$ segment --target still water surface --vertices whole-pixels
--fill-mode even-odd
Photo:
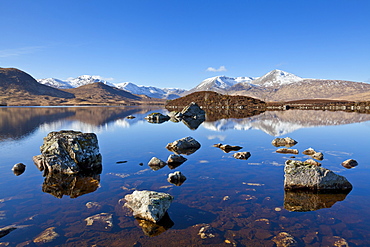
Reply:
[[[1,246],[82,246],[275,246],[274,237],[281,232],[287,232],[295,238],[299,246],[335,246],[335,242],[350,246],[370,246],[370,162],[370,115],[344,112],[301,111],[268,112],[242,119],[224,119],[202,123],[199,127],[191,129],[183,123],[166,122],[161,124],[150,124],[143,118],[152,112],[168,113],[165,109],[130,107],[1,107],[0,115],[0,228],[11,225],[24,226],[0,238]],[[32,157],[39,154],[43,139],[50,131],[71,130],[97,133],[104,168],[101,174],[83,178],[64,178],[65,184],[54,184],[57,178],[45,179],[32,162]],[[322,166],[346,177],[353,184],[353,190],[347,195],[328,195],[283,193],[284,163],[292,155],[276,153],[271,143],[274,138],[287,136],[299,141],[294,147],[301,152],[294,158],[301,161],[310,157],[300,154],[309,147],[324,153]],[[168,218],[160,225],[134,219],[129,211],[123,205],[121,198],[135,190],[151,190],[170,193],[175,198],[168,212]],[[168,166],[156,171],[151,170],[147,164],[153,156],[166,160],[171,153],[165,148],[165,144],[190,135],[202,144],[201,148],[193,154],[186,156],[187,162],[172,170]],[[214,146],[215,142],[241,146],[252,155],[248,160],[238,160]],[[86,218],[101,213],[111,214],[113,225],[101,224],[87,225]],[[180,171],[188,178],[180,187],[167,183],[167,175],[175,171]],[[60,235],[51,242],[46,243],[38,242],[37,236],[49,227]],[[202,239],[198,234],[201,227],[208,223],[213,229],[214,238]],[[24,174],[15,177],[10,168],[18,162],[28,165]],[[360,163],[356,168],[348,169],[341,166],[341,162],[352,157]],[[90,202],[97,202],[91,209],[85,205]],[[137,118],[133,119],[124,118],[131,114]]]

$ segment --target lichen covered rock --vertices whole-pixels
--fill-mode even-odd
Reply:
[[[284,186],[285,190],[302,190],[325,191],[349,191],[353,188],[351,184],[345,177],[338,175],[331,171],[322,167],[315,165],[311,165],[307,163],[300,161],[291,160],[287,160],[284,167],[285,177]]]
[[[125,206],[131,209],[133,212],[134,217],[145,219],[151,221],[155,223],[161,220],[170,206],[171,202],[172,202],[173,198],[170,194],[152,191],[148,191],[144,190],[145,191],[135,191],[131,194],[126,195],[125,198],[126,201]]]
[[[68,131],[50,132],[44,139],[44,144],[40,147],[41,155],[33,156],[33,161],[40,171],[44,171],[44,176],[50,173],[58,173],[75,174],[81,172],[101,172],[102,168],[102,157],[99,151],[97,136],[93,133],[84,133],[70,130]]]

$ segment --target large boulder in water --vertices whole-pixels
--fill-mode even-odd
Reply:
[[[190,137],[186,137],[167,144],[166,147],[168,150],[173,152],[177,154],[189,154],[193,153],[201,147],[200,143],[193,138],[189,136]]]
[[[285,177],[284,186],[285,190],[302,190],[325,191],[337,192],[344,191],[350,191],[352,187],[351,183],[344,177],[336,174],[329,170],[319,166],[306,163],[301,161],[291,160],[287,160],[284,167]]]
[[[173,198],[170,194],[152,191],[148,191],[144,190],[145,191],[135,191],[131,194],[126,195],[125,198],[126,201],[125,206],[131,209],[133,212],[134,217],[145,219],[151,221],[155,223],[160,221],[167,211],[173,199]]]
[[[195,118],[193,119],[201,118],[205,119],[205,111],[200,108],[195,102],[192,102],[184,108],[181,112],[181,116],[184,118],[189,118],[187,117]]]
[[[93,133],[84,133],[70,130],[70,131],[51,132],[44,138],[44,142],[40,149],[42,154],[33,157],[34,162],[40,171],[44,171],[44,176],[50,173],[56,173],[75,174],[81,172],[89,172],[100,173],[102,169],[102,157],[99,151],[97,136]]]

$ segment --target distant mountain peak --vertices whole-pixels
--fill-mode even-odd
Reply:
[[[271,86],[275,87],[293,83],[303,80],[303,78],[297,76],[291,73],[286,72],[278,69],[275,69],[253,81],[253,84],[266,87],[271,87]]]

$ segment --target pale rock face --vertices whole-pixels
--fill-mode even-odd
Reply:
[[[50,132],[47,137],[44,138],[44,144],[40,147],[41,155],[33,156],[33,161],[40,171],[44,171],[44,175],[51,173],[58,173],[75,174],[81,171],[86,171],[101,172],[102,166],[102,158],[99,152],[98,140],[94,133],[84,133],[76,131],[60,131],[58,132]]]
[[[155,223],[161,220],[170,206],[171,202],[172,202],[173,198],[170,194],[152,191],[147,191],[135,191],[131,194],[126,195],[125,198],[126,201],[125,206],[131,209],[133,212],[134,217],[145,219],[151,221]]]
[[[283,146],[290,147],[295,146],[293,145],[298,144],[296,143],[298,142],[293,139],[289,137],[284,137],[286,138],[276,138],[272,141],[272,145],[276,146],[277,147]]]
[[[299,161],[291,160],[287,160],[284,167],[285,177],[284,186],[285,190],[295,190],[297,189],[319,191],[350,191],[352,187],[351,183],[344,177],[336,174],[330,170],[320,167],[316,165],[312,165]]]

